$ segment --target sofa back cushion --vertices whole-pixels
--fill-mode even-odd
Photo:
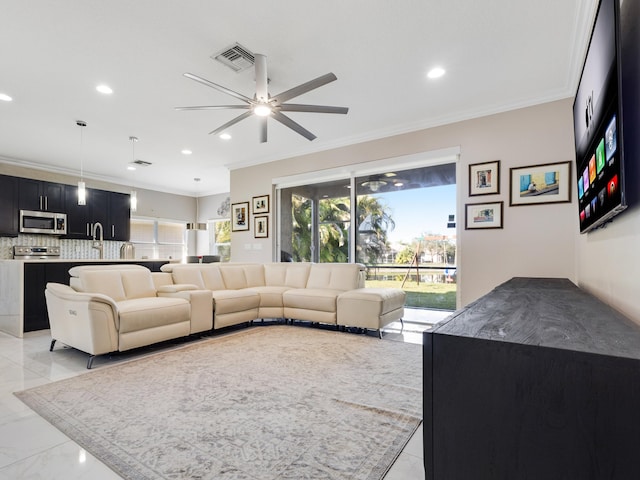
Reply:
[[[122,281],[121,272],[117,270],[86,270],[79,273],[81,289],[85,292],[103,294],[111,298],[116,302],[126,300],[126,295]]]
[[[246,282],[246,286],[250,288],[253,287],[265,286],[265,274],[264,265],[260,264],[255,265],[247,265],[243,266]]]
[[[310,270],[306,288],[317,289],[353,290],[360,287],[360,272],[361,266],[358,264],[349,264],[343,263],[341,264],[312,264]]]
[[[227,289],[237,290],[238,289],[247,288],[247,281],[245,273],[244,266],[225,266],[220,269],[224,283]]]
[[[264,264],[265,285],[270,286],[279,286],[295,288],[305,288],[308,279],[311,263],[298,263],[285,262],[281,263]]]
[[[222,277],[221,270],[218,265],[204,264],[200,269],[201,274],[204,281],[204,288],[210,290],[223,290],[226,288]]]
[[[172,274],[173,282],[176,284],[191,284],[195,285],[200,289],[205,289],[205,283],[201,273],[201,269],[197,266],[185,265],[183,266],[177,266],[173,268],[171,274]]]
[[[120,271],[126,299],[133,299],[151,297],[156,297],[156,290],[150,270],[135,270],[124,270]]]

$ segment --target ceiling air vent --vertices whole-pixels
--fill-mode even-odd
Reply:
[[[150,162],[145,161],[137,159],[138,160],[133,161],[132,163],[139,166],[143,167],[147,167],[153,164]]]
[[[254,54],[244,47],[237,43],[233,44],[235,45],[230,46],[215,54],[211,55],[211,58],[222,63],[236,72],[240,72],[249,68],[253,67],[254,63],[255,63]]]

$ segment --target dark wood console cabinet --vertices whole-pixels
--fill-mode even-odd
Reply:
[[[566,279],[514,278],[455,314],[432,331],[424,333],[424,461],[427,480],[628,480],[640,477],[640,327]]]

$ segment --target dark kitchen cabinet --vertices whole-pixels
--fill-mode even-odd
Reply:
[[[0,236],[17,236],[19,232],[19,208],[18,204],[19,198],[19,178],[10,176],[3,176],[0,176]]]
[[[93,210],[92,220],[92,224],[100,223],[103,229],[103,236],[105,240],[109,240],[107,232],[110,217],[109,206],[109,191],[90,189],[87,196]],[[97,236],[99,239],[99,232]]]
[[[25,178],[20,178],[19,183],[19,209],[24,210],[41,211],[58,212],[62,213],[65,209],[64,201],[65,197],[65,185],[61,184]]]
[[[99,222],[103,228],[103,234],[104,240],[109,240],[128,241],[130,230],[130,196],[125,194],[100,190],[91,190],[90,192],[93,210],[93,223]]]
[[[130,195],[114,192],[110,192],[109,199],[109,221],[105,229],[105,238],[109,238],[110,240],[129,241],[130,235]]]
[[[83,239],[93,239],[93,230],[95,223],[99,222],[103,229],[103,240],[128,241],[130,232],[130,196],[126,194],[95,189],[87,189],[87,205],[81,206],[77,205],[77,191],[75,186],[66,186],[65,194],[66,198],[67,228],[66,238]]]
[[[77,185],[65,185],[65,212],[67,215],[67,233],[66,238],[81,239],[87,239],[91,238],[90,226],[92,219],[92,208],[89,202],[85,205],[78,205],[77,189]]]
[[[46,284],[45,263],[25,263],[24,268],[24,332],[48,329],[49,325],[48,317],[46,313],[46,303],[44,293]]]

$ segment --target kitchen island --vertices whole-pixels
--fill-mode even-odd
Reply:
[[[47,282],[53,282],[69,284],[70,277],[68,273],[69,269],[75,266],[86,265],[133,264],[145,266],[152,271],[160,271],[160,266],[175,260],[163,259],[126,260],[114,259],[95,260],[77,259],[34,259],[30,260],[0,260],[0,331],[22,338],[25,332],[49,329],[49,324],[44,293]]]

